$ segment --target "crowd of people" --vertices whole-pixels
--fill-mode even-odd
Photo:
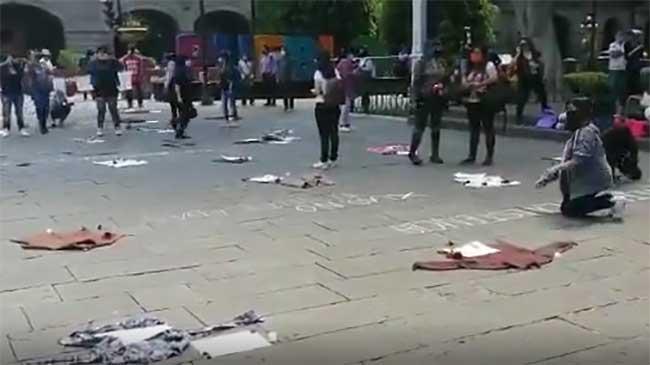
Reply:
[[[610,88],[615,98],[617,105],[617,112],[621,113],[625,106],[627,99],[630,95],[641,94],[643,90],[640,79],[640,72],[642,67],[643,45],[641,33],[635,30],[624,31],[617,32],[615,39],[609,46],[608,79]]]

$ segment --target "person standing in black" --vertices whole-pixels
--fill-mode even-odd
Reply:
[[[6,60],[0,64],[0,88],[2,88],[1,96],[3,111],[3,127],[0,132],[0,136],[7,137],[10,135],[11,117],[12,106],[15,112],[16,120],[20,135],[26,137],[31,135],[25,127],[24,123],[23,112],[24,95],[23,88],[23,81],[26,65],[25,59],[16,58],[10,53]]]
[[[640,79],[640,74],[642,67],[642,63],[643,45],[641,41],[641,32],[636,30],[630,30],[626,32],[624,48],[626,63],[626,67],[625,71],[626,75],[626,96],[642,94],[642,89]]]
[[[93,49],[88,49],[85,55],[79,59],[78,64],[79,69],[82,74],[87,74],[88,72],[88,67],[93,58],[95,53]],[[87,91],[83,91],[83,96],[84,100],[87,100]]]
[[[335,166],[338,159],[339,136],[338,121],[341,113],[340,106],[345,100],[345,96],[342,81],[338,75],[329,58],[329,54],[325,52],[319,56],[317,68],[314,74],[314,88],[312,91],[317,100],[314,113],[320,137],[321,147],[320,160],[312,166],[313,168],[326,170]]]
[[[172,127],[176,130],[175,138],[179,139],[190,138],[185,135],[185,131],[190,121],[194,117],[195,110],[192,104],[191,89],[191,77],[190,70],[188,66],[188,60],[183,56],[177,56],[175,62],[173,75],[170,84],[170,96],[178,109],[178,118],[173,122]]]
[[[108,53],[107,47],[100,47],[97,51],[95,59],[90,63],[89,68],[98,112],[97,121],[97,136],[103,136],[103,129],[107,106],[108,107],[114,126],[116,135],[122,135],[122,130],[120,126],[120,117],[117,107],[118,87],[120,83],[118,74],[122,67],[118,60]]]
[[[523,124],[523,114],[524,108],[530,96],[531,90],[535,93],[541,105],[542,111],[549,108],[547,100],[547,95],[544,83],[544,70],[540,52],[536,50],[528,40],[524,39],[520,42],[515,59],[516,74],[518,79],[518,97],[516,113],[517,120],[517,124]]]
[[[477,152],[481,129],[483,129],[485,135],[487,152],[483,165],[486,166],[492,165],[496,138],[494,126],[494,119],[495,113],[494,106],[490,105],[486,101],[484,97],[489,90],[490,86],[498,81],[498,73],[495,65],[487,60],[487,48],[474,47],[470,53],[469,62],[469,68],[468,72],[463,79],[463,86],[468,90],[469,95],[463,99],[467,109],[470,131],[469,155],[461,164],[473,164],[477,156]]]
[[[294,109],[294,98],[290,95],[292,92],[291,87],[291,83],[293,68],[293,61],[291,57],[287,51],[285,47],[282,47],[278,61],[278,75],[277,79],[279,87],[282,93],[283,101],[284,111],[289,111]]]
[[[443,161],[439,155],[440,133],[441,121],[445,106],[445,101],[443,93],[444,87],[443,82],[447,74],[447,68],[442,59],[442,50],[441,45],[437,42],[426,47],[424,57],[417,60],[413,69],[413,81],[411,89],[412,94],[411,98],[415,106],[415,124],[410,145],[409,158],[414,165],[420,165],[423,161],[416,155],[423,135],[427,126],[431,128],[431,151],[430,162],[441,165]]]

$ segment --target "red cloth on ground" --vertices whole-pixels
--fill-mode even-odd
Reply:
[[[514,268],[524,270],[532,268],[538,268],[553,261],[556,254],[564,252],[576,246],[576,242],[557,242],[531,250],[502,241],[488,245],[499,250],[499,252],[481,256],[469,258],[448,256],[449,260],[429,261],[417,262],[413,264],[413,270],[424,270],[439,271],[463,269],[484,270],[501,270]]]
[[[85,228],[75,231],[58,233],[54,232],[50,233],[46,232],[41,233],[21,239],[15,239],[11,241],[17,243],[25,249],[33,249],[56,250],[70,249],[87,250],[98,247],[110,245],[125,237],[125,234],[118,234],[107,231],[92,231]]]

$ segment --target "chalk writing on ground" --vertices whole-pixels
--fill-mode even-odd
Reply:
[[[456,230],[465,227],[471,227],[508,222],[539,216],[542,214],[549,214],[558,213],[560,208],[560,202],[547,202],[493,211],[482,214],[473,215],[465,214],[443,217],[435,217],[393,225],[390,227],[394,230],[406,234],[423,234]],[[646,186],[639,189],[623,192],[614,192],[629,202],[634,202],[650,200],[650,186]]]

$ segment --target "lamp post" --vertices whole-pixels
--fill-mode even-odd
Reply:
[[[202,73],[201,104],[204,105],[212,105],[214,101],[212,96],[209,94],[208,85],[208,77],[207,54],[207,30],[205,16],[205,4],[204,0],[199,0],[199,5],[200,19],[199,23],[201,35],[201,45],[202,67]]]

